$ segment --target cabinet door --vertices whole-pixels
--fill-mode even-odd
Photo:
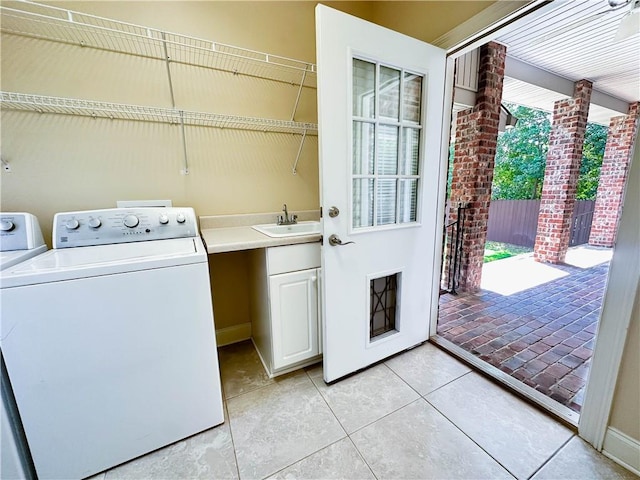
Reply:
[[[302,271],[269,276],[270,288],[271,318],[272,322],[273,368],[276,370],[319,355],[318,328],[318,304],[317,281],[317,268]]]

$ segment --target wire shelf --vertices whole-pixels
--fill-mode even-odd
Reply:
[[[74,115],[87,117],[139,121],[156,122],[208,127],[281,133],[289,133],[301,135],[317,135],[317,124],[210,113],[188,111],[166,108],[142,106],[37,95],[12,92],[0,92],[0,105],[2,109],[27,111],[45,113]]]
[[[8,33],[157,59],[165,61],[165,48],[169,61],[262,78],[298,85],[302,82],[305,87],[317,88],[316,68],[314,64],[179,34],[167,32],[51,6],[25,1],[11,7],[0,6],[0,31]]]

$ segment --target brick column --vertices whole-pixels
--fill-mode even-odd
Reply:
[[[640,101],[630,105],[627,115],[611,118],[610,125],[600,175],[589,241],[590,245],[609,247],[614,246],[619,218],[621,211],[623,194],[628,174],[634,140],[637,132],[640,115]]]
[[[449,219],[454,222],[457,218],[457,207],[459,203],[468,206],[465,215],[459,290],[472,292],[479,290],[480,286],[492,183],[503,85],[506,47],[493,41],[481,47],[480,53],[478,87],[475,107],[457,113]]]
[[[534,252],[534,257],[538,262],[559,263],[563,262],[569,245],[571,229],[571,220],[575,202],[576,188],[582,156],[583,143],[586,126],[592,88],[592,83],[587,80],[581,80],[575,83],[573,98],[557,101],[554,106],[553,123],[549,141],[545,172]]]

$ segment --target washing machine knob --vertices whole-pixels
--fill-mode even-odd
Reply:
[[[137,226],[139,224],[139,220],[138,217],[132,214],[131,214],[124,216],[123,222],[125,226],[129,228],[133,228]]]
[[[89,220],[88,225],[92,228],[96,229],[100,227],[102,224],[100,219],[96,218],[93,218]]]
[[[76,219],[72,219],[68,221],[67,221],[65,227],[69,230],[74,230],[79,228],[80,224],[78,220]]]
[[[178,213],[176,217],[176,221],[179,223],[185,223],[186,219],[184,214],[182,213]]]
[[[159,223],[163,225],[164,225],[168,224],[169,220],[169,219],[168,215],[164,214],[161,214],[159,217]]]
[[[0,223],[0,231],[8,232],[13,230],[15,227],[14,223],[10,220],[2,220]]]

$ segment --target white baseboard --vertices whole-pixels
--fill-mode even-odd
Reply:
[[[216,330],[216,338],[217,346],[219,347],[231,344],[250,339],[252,330],[251,329],[252,325],[250,321],[242,324],[232,326]]]
[[[614,428],[609,427],[606,432],[602,452],[606,456],[612,460],[635,474],[640,476],[640,441],[634,439]]]

